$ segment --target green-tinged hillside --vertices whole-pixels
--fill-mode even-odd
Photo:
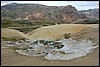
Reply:
[[[1,28],[13,27],[17,27],[22,26],[18,23],[15,23],[15,22],[9,19],[1,19]]]
[[[28,32],[43,26],[48,26],[58,24],[59,24],[61,23],[53,20],[31,20],[33,21],[24,20],[16,21],[12,20],[5,18],[7,19],[1,19],[1,28],[9,28],[18,30],[25,33],[29,33]]]
[[[2,6],[1,7],[1,17],[6,18],[4,17],[9,18],[13,20],[32,20],[30,21],[35,20],[53,20],[57,21],[70,22],[75,21],[81,18],[82,19],[87,18],[83,15],[80,16],[80,15],[75,7],[71,5],[61,6],[62,7],[54,6],[50,6],[38,4],[22,4],[13,3],[9,4],[6,5]]]

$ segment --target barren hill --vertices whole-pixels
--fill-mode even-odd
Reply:
[[[33,39],[43,39],[56,40],[62,38],[65,33],[70,33],[72,35],[78,32],[87,28],[89,27],[87,25],[75,24],[62,24],[60,25],[48,26],[39,28],[35,30],[33,30],[33,31],[28,33],[29,36]]]
[[[28,35],[24,34],[21,32],[17,30],[5,28],[1,28],[1,37],[4,37],[13,38],[11,37],[15,38],[13,37],[17,38],[15,37],[20,38],[29,38]]]

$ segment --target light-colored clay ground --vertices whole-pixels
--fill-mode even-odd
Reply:
[[[1,49],[1,65],[4,66],[99,66],[99,49],[94,49],[96,50],[92,53],[87,55],[88,56],[83,57],[68,61],[63,61],[57,60],[59,61],[55,60],[56,61],[52,60],[54,61],[50,60],[52,61],[44,59],[44,57],[31,57],[20,55],[14,52],[13,50],[9,49]]]
[[[43,57],[33,57],[25,56],[18,54],[13,50],[8,48],[1,48],[1,66],[99,66],[99,48],[95,49],[93,53],[88,54],[87,56],[71,60],[67,61],[55,60],[56,61],[52,60],[47,60]],[[89,29],[84,32],[87,32],[83,34],[81,34],[77,37],[78,36],[74,36],[72,37],[78,39],[79,36],[80,39],[89,38],[87,37],[92,37],[94,41],[92,41],[97,43],[98,46],[99,44],[99,28],[95,29]],[[80,36],[85,36],[82,38],[80,38]],[[79,33],[83,32],[85,31],[80,31],[82,32]]]
[[[59,25],[55,25],[43,27],[39,28],[28,33],[29,36],[33,39],[47,39],[48,38],[50,40],[56,40],[62,38],[62,36],[66,33],[70,33],[71,35],[76,33],[77,32],[78,32],[89,27],[90,26],[88,26],[84,24],[83,25],[81,24],[61,24]]]
[[[1,37],[9,37],[7,38],[12,37],[26,38],[29,38],[28,35],[26,35],[23,33],[17,30],[6,28],[1,28]]]

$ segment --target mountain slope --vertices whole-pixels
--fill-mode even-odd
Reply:
[[[70,22],[75,21],[79,19],[82,19],[87,18],[83,15],[80,15],[75,7],[71,6],[72,5],[64,6],[59,6],[61,7],[53,6],[49,6],[38,4],[22,4],[12,3],[10,4],[6,4],[8,5],[1,6],[1,17],[3,18],[7,17],[5,18],[9,18],[15,20],[53,20],[57,21]]]
[[[99,9],[88,9],[90,10],[86,10],[78,11],[82,14],[83,14],[90,19],[94,19],[99,20]]]

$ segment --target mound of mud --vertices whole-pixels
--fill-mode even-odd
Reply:
[[[78,32],[87,28],[88,26],[81,24],[60,24],[62,25],[57,25],[42,27],[37,29],[32,31],[33,32],[29,32],[28,34],[32,39],[37,40],[39,39],[44,40],[44,39],[53,40],[61,39],[64,34],[66,33],[70,33],[72,35]]]
[[[28,38],[29,40],[29,36],[24,34],[24,33],[21,32],[17,30],[5,28],[1,28],[1,37],[14,38],[14,37],[17,38]]]

